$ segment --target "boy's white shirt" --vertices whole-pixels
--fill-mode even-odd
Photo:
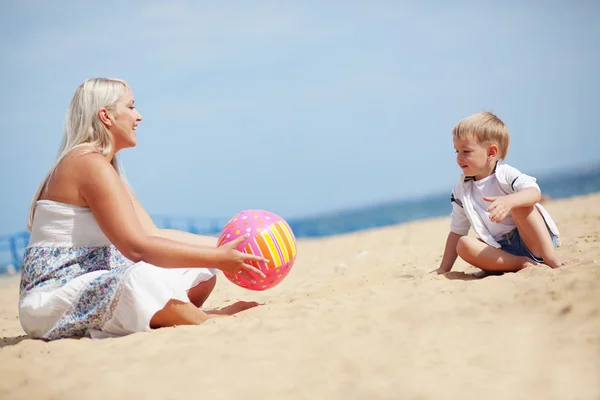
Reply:
[[[464,174],[461,174],[459,183],[453,188],[452,197],[451,231],[460,235],[467,235],[471,227],[480,239],[492,247],[499,248],[501,247],[492,235],[485,225],[480,214],[475,210],[471,196],[472,179],[465,179]],[[496,178],[502,191],[507,195],[518,191],[528,187],[534,187],[540,190],[535,178],[520,172],[519,170],[506,164],[502,164],[498,161],[495,171]],[[540,212],[550,230],[557,238],[557,246],[560,246],[560,241],[558,228],[552,219],[549,214],[541,204],[537,203],[536,206]]]

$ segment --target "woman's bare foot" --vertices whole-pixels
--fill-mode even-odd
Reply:
[[[230,305],[219,309],[203,310],[207,314],[213,316],[230,316],[240,312],[261,305],[257,302],[253,302],[239,301]]]

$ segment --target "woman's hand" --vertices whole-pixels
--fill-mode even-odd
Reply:
[[[264,278],[265,274],[257,268],[249,264],[250,261],[265,262],[269,263],[268,259],[258,256],[241,252],[237,250],[237,247],[250,236],[246,234],[228,243],[217,248],[217,261],[216,259],[217,268],[230,274],[241,274],[246,276],[250,280],[255,280],[245,271],[251,271]]]

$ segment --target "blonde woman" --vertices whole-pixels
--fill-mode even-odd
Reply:
[[[69,107],[62,142],[56,160],[41,183],[32,201],[28,222],[31,238],[24,256],[21,274],[19,313],[21,325],[29,336],[48,340],[87,336],[94,338],[122,335],[176,325],[197,325],[216,315],[229,315],[257,305],[253,302],[240,302],[220,310],[204,310],[200,308],[215,286],[216,270],[245,274],[246,269],[264,275],[247,261],[266,261],[262,258],[238,252],[236,248],[245,236],[217,249],[215,239],[179,231],[157,229],[122,177],[117,154],[120,150],[136,146],[136,129],[143,116],[135,109],[133,91],[123,80],[100,78],[86,80],[76,90]]]

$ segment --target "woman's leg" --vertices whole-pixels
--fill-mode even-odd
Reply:
[[[216,276],[211,277],[186,291],[190,302],[185,302],[178,300],[171,299],[165,306],[153,316],[150,322],[151,329],[179,325],[198,325],[213,317],[198,308],[202,306],[213,290],[216,284]]]
[[[197,307],[201,307],[207,299],[212,292],[216,284],[216,276],[214,276],[206,281],[202,282],[188,290],[187,294],[191,302]]]
[[[257,302],[252,302],[240,301],[220,309],[202,310],[198,308],[204,303],[214,288],[216,283],[216,276],[197,285],[187,291],[190,302],[184,302],[172,299],[159,311],[153,316],[150,322],[150,327],[154,329],[179,325],[199,325],[211,318],[218,317],[229,316],[259,305]]]
[[[161,310],[154,314],[150,321],[150,327],[154,329],[158,328],[175,326],[180,325],[199,325],[211,318],[210,316],[196,307],[192,303],[171,299],[167,303]]]

